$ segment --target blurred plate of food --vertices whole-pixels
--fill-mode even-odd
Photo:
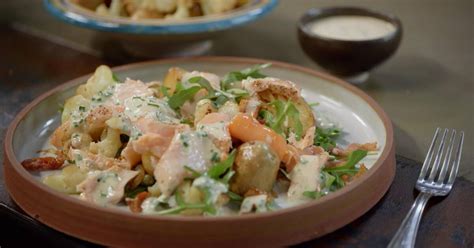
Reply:
[[[141,34],[186,34],[218,31],[227,29],[253,21],[269,13],[277,4],[278,0],[114,0],[110,1],[102,0],[87,1],[83,0],[45,0],[44,3],[48,11],[56,17],[67,22],[84,27],[104,31]]]

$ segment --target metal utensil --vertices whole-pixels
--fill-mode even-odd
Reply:
[[[456,130],[445,129],[438,145],[437,142],[441,129],[437,128],[432,141],[419,176],[416,183],[416,189],[421,192],[417,197],[409,212],[403,221],[397,232],[387,247],[414,247],[417,233],[424,207],[431,196],[444,196],[448,195],[452,188],[458,172],[462,151],[464,136],[464,132],[460,132],[458,136]],[[451,133],[449,140],[446,142],[447,133]],[[458,144],[454,150],[455,143]]]

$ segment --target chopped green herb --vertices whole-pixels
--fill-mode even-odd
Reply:
[[[161,106],[155,103],[149,102],[148,105],[151,106],[155,107],[160,108]]]
[[[86,108],[83,106],[79,106],[79,111],[84,112],[86,111]]]
[[[218,162],[220,161],[219,154],[217,152],[213,151],[212,150],[212,154],[211,161],[214,162]]]

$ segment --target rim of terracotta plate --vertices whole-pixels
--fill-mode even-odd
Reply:
[[[111,68],[115,72],[124,71],[141,67],[145,65],[160,64],[178,64],[181,62],[223,62],[249,64],[272,63],[272,67],[278,67],[306,73],[326,80],[338,85],[360,97],[374,110],[382,121],[386,132],[386,139],[385,146],[378,159],[370,169],[359,178],[347,186],[320,199],[289,208],[281,209],[276,211],[254,214],[234,216],[219,216],[206,218],[201,216],[171,216],[149,215],[136,214],[118,209],[101,207],[53,190],[44,185],[26,170],[17,159],[13,149],[13,136],[18,125],[35,106],[48,97],[57,92],[63,91],[81,83],[93,73],[85,75],[66,82],[42,94],[22,109],[9,126],[6,134],[4,146],[5,152],[5,159],[9,160],[14,170],[22,177],[26,180],[33,181],[34,185],[42,189],[45,193],[50,194],[63,200],[71,203],[78,204],[85,208],[95,211],[99,211],[108,214],[119,215],[128,218],[132,217],[148,221],[164,220],[182,222],[223,222],[241,220],[270,218],[287,214],[299,211],[303,209],[313,208],[326,202],[341,197],[353,190],[363,183],[377,171],[386,161],[393,146],[393,128],[390,119],[378,103],[360,89],[336,77],[301,66],[278,61],[254,58],[234,57],[206,56],[202,57],[180,58],[165,59],[149,61],[129,64]]]

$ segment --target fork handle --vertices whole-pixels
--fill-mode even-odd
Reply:
[[[421,192],[417,197],[409,212],[403,221],[390,243],[389,242],[388,248],[396,248],[401,247],[405,248],[410,247],[414,247],[416,239],[418,229],[424,208],[425,208],[427,202],[432,195],[428,193]]]

